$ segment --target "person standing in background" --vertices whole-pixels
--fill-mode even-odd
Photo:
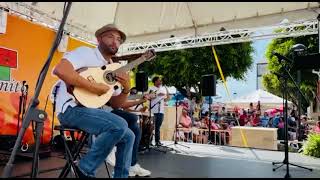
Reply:
[[[156,146],[160,146],[163,145],[160,141],[160,128],[162,124],[164,116],[164,108],[165,102],[166,102],[170,99],[168,91],[163,85],[162,87],[162,81],[160,77],[158,76],[157,76],[152,79],[154,86],[149,88],[151,89],[149,91],[150,93],[154,93],[156,96],[151,98],[151,108],[150,106],[151,111],[154,115],[155,121],[155,140]]]

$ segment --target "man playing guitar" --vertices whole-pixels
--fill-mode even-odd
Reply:
[[[97,168],[102,164],[115,145],[117,146],[116,163],[114,169],[114,177],[119,178],[128,177],[132,158],[132,152],[135,136],[133,132],[129,129],[126,121],[119,116],[101,109],[85,107],[77,103],[73,95],[67,91],[67,86],[73,86],[77,88],[82,88],[95,94],[100,96],[111,90],[107,85],[90,80],[83,77],[77,72],[80,68],[97,67],[107,66],[113,63],[111,57],[117,53],[119,46],[126,40],[126,35],[112,24],[109,24],[97,30],[95,34],[98,42],[98,48],[80,47],[70,52],[65,53],[62,59],[55,67],[53,73],[61,79],[60,87],[57,93],[56,102],[56,106],[58,118],[61,124],[68,127],[78,128],[90,134],[96,135],[96,140],[86,155],[82,157],[76,169],[80,177],[84,178],[89,177],[95,177]],[[120,108],[122,104],[126,101],[129,93],[130,85],[129,73],[116,73],[115,79],[122,85],[123,89],[118,91],[109,101],[110,106],[114,108]]]

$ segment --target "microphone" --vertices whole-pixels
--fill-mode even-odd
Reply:
[[[25,85],[26,81],[25,80],[23,81],[22,82],[21,92],[24,92]]]
[[[290,59],[274,51],[271,53],[276,56],[278,59],[279,63],[281,63],[281,60],[284,60],[291,63],[294,61]]]
[[[59,90],[60,85],[57,85],[55,88],[55,92],[57,92],[58,88]]]
[[[53,93],[54,97],[56,97],[57,92],[60,86],[61,85],[57,85],[56,84],[55,89]]]

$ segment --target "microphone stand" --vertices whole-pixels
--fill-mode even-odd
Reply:
[[[177,138],[178,128],[177,130],[178,126],[178,111],[177,113],[178,109],[178,101],[176,98],[175,104],[176,114],[175,112],[176,118],[176,120],[174,133],[173,138],[174,136],[174,143],[172,144],[167,145],[169,146],[174,145],[174,146],[179,145],[187,148],[191,148],[190,147],[182,144],[178,144]],[[176,152],[180,152],[178,151],[174,149]]]
[[[25,132],[29,125],[31,121],[36,121],[36,130],[35,149],[33,155],[33,160],[32,167],[31,178],[35,178],[38,174],[39,149],[41,133],[44,125],[44,121],[46,120],[47,116],[46,112],[37,108],[39,102],[38,98],[43,84],[47,73],[49,69],[54,53],[59,45],[62,38],[64,26],[71,7],[72,2],[66,2],[62,19],[58,30],[52,47],[49,53],[47,60],[44,65],[40,73],[36,86],[34,95],[30,102],[22,123],[22,127],[19,133],[13,149],[9,159],[4,169],[2,174],[2,178],[7,178],[11,175],[14,161],[15,161],[15,157],[22,140],[24,136]]]
[[[151,110],[156,104],[159,104],[160,105],[161,100],[155,104],[154,105],[154,106],[151,106],[151,98],[149,101],[149,116],[151,119],[151,114],[152,114]],[[158,148],[152,148],[156,151],[157,151],[165,153],[168,152],[166,150],[162,150]],[[155,117],[154,115],[153,121],[154,127],[155,125]],[[150,147],[148,142],[147,148],[150,152]],[[151,139],[153,139],[152,137]],[[154,147],[156,147],[155,145]]]
[[[209,119],[208,117],[209,123],[209,131],[208,140],[208,144],[214,144],[212,143],[211,130],[211,107],[212,101],[211,103],[212,100],[210,95],[209,98]]]
[[[23,119],[23,115],[24,113],[22,113],[22,104],[24,107],[25,105],[25,96],[26,88],[25,90],[26,86],[25,85],[26,81],[23,81],[21,91],[21,96],[19,96],[19,107],[17,121],[18,119],[17,126],[17,130],[16,137],[18,137],[20,125],[20,119]],[[22,114],[21,116],[21,112]]]
[[[56,106],[56,98],[57,92],[60,86],[61,85],[57,85],[55,88],[54,92],[53,93],[53,106],[52,119],[51,134],[51,138],[50,143],[53,148],[54,143],[53,140],[54,121]]]
[[[291,75],[288,70],[285,63],[285,65],[282,65],[281,70],[282,68],[282,75],[276,74],[277,76],[282,78],[283,82],[283,93],[285,101],[284,114],[284,122],[285,134],[284,132],[285,157],[283,161],[281,162],[272,162],[272,165],[279,164],[283,164],[274,169],[273,167],[273,171],[274,171],[286,164],[286,171],[285,178],[289,178],[291,177],[289,173],[289,165],[295,166],[301,168],[306,169],[310,171],[312,171],[312,169],[291,163],[289,163],[289,156],[288,137],[288,90],[287,79],[290,78],[293,82],[295,86],[299,91],[303,97],[307,100],[301,91],[299,87],[296,83]]]
[[[23,104],[22,109],[22,118],[23,120],[26,110],[26,104],[28,96],[28,86],[26,83],[25,88],[25,92]]]

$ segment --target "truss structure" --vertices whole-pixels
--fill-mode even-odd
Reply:
[[[122,56],[142,53],[149,49],[153,49],[157,52],[175,50],[208,46],[254,41],[255,40],[277,38],[293,37],[317,34],[318,32],[318,23],[317,19],[312,19],[299,22],[289,22],[277,25],[265,27],[249,29],[243,29],[222,31],[203,34],[196,36],[175,37],[152,42],[128,43],[123,44],[119,50],[117,56]],[[60,21],[52,16],[38,10],[23,2],[0,2],[0,9],[8,11],[12,14],[14,14],[31,21],[43,25],[56,31]],[[83,25],[67,22],[65,29],[65,33],[75,38],[91,44],[96,44],[95,38],[93,34],[85,30],[86,29]]]
[[[213,33],[209,33],[205,34],[195,37],[185,37],[171,38],[153,42],[137,43],[131,43],[123,44],[120,54],[121,55],[135,54],[144,52],[148,49],[155,49],[156,52],[165,51],[175,50],[200,47],[207,46],[227,44],[245,42],[264,39],[266,39],[292,37],[302,36],[316,34],[318,33],[318,23],[316,19],[303,22],[282,24],[283,25],[272,26],[260,28],[250,29],[223,31]]]

